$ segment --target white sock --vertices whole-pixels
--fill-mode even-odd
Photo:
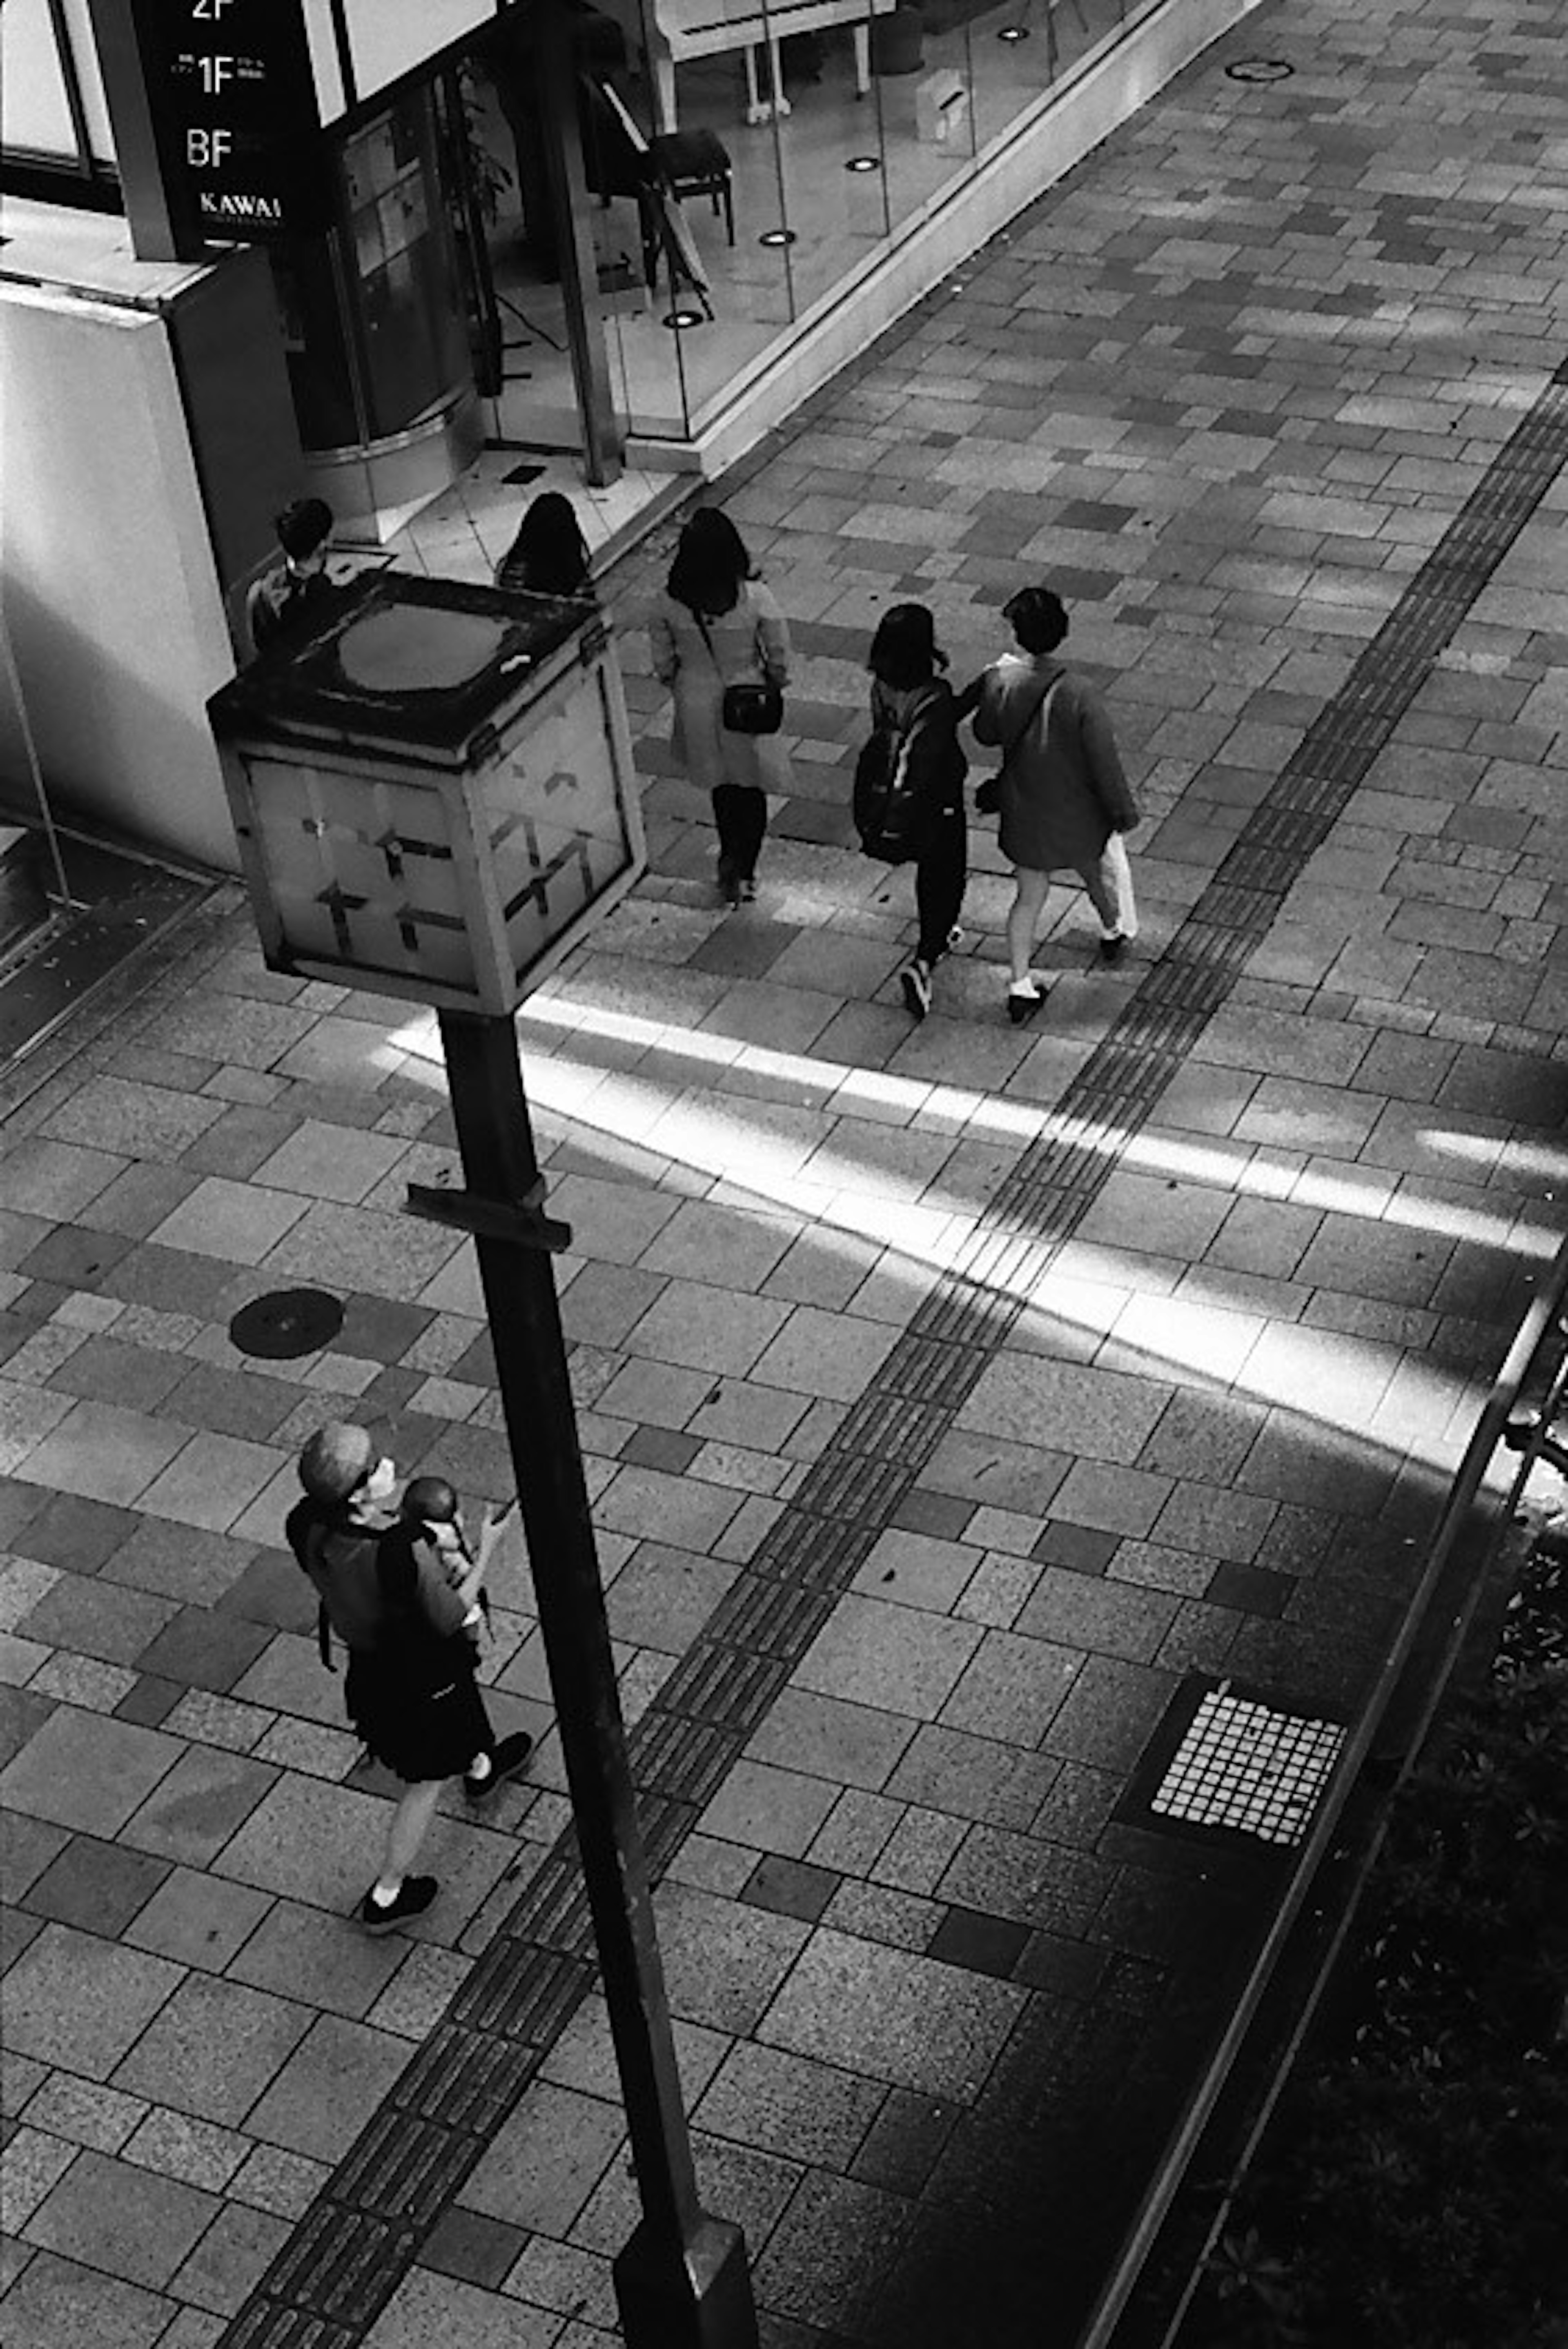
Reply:
[[[472,1762],[466,1774],[471,1779],[481,1783],[487,1779],[492,1770],[492,1756],[487,1753],[483,1753]]]
[[[403,1879],[382,1878],[372,1887],[371,1899],[376,1906],[389,1907],[394,1904],[401,1889]]]

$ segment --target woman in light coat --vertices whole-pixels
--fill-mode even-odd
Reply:
[[[1064,605],[1049,588],[1023,589],[1003,607],[1021,650],[996,662],[981,678],[973,724],[976,740],[1005,749],[1000,781],[1000,845],[1015,870],[1015,895],[1006,921],[1011,976],[1006,1008],[1015,1024],[1031,1019],[1045,1000],[1046,981],[1030,962],[1053,872],[1070,869],[1081,880],[1101,921],[1100,957],[1116,962],[1138,926],[1124,835],[1141,817],[1124,771],[1105,702],[1089,682],[1054,657],[1069,627]]]
[[[787,683],[790,650],[786,624],[773,594],[758,580],[740,533],[722,511],[703,507],[691,516],[680,534],[667,584],[649,623],[653,672],[674,693],[673,746],[691,782],[711,792],[718,842],[717,872],[720,892],[731,905],[754,901],[756,864],[767,824],[767,792],[788,790],[788,762],[778,736],[738,734],[722,724],[724,688],[738,683]]]

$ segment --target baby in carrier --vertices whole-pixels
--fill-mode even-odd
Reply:
[[[416,1527],[440,1556],[451,1587],[459,1588],[473,1567],[474,1556],[462,1522],[457,1493],[450,1481],[438,1475],[420,1475],[410,1480],[400,1499],[400,1517]],[[481,1586],[476,1598],[488,1627],[491,1610],[489,1592]]]

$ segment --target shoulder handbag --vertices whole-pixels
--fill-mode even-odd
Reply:
[[[981,783],[976,792],[975,805],[978,812],[989,814],[1000,812],[1002,784],[1015,753],[1038,717],[1048,724],[1051,701],[1067,672],[1061,670],[1033,699],[1026,717],[1005,747],[1002,758],[997,769]]]
[[[723,685],[720,717],[725,730],[749,736],[765,736],[776,733],[782,729],[784,703],[781,687],[772,678]],[[708,626],[701,614],[693,614],[716,667],[718,664]]]

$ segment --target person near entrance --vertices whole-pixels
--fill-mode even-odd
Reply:
[[[310,496],[295,501],[275,518],[275,528],[282,560],[252,585],[246,602],[246,623],[254,654],[259,654],[280,637],[330,612],[337,592],[326,573],[328,543],[334,524],[333,511],[324,499]]]
[[[672,746],[691,783],[711,792],[717,838],[717,877],[721,894],[731,905],[754,901],[756,864],[767,828],[767,792],[788,791],[789,764],[777,732],[738,731],[725,719],[734,688],[768,687],[782,695],[791,663],[788,628],[775,598],[759,578],[738,529],[720,509],[703,506],[691,514],[681,531],[665,588],[649,620],[652,669],[674,697]]]
[[[403,1783],[389,1823],[379,1874],[357,1908],[358,1921],[371,1934],[381,1934],[428,1909],[440,1889],[437,1878],[412,1872],[445,1782],[461,1774],[469,1803],[482,1806],[526,1765],[533,1740],[522,1732],[496,1740],[476,1682],[484,1574],[511,1515],[485,1516],[472,1566],[454,1580],[421,1518],[390,1512],[398,1473],[363,1426],[329,1422],[309,1436],[297,1463],[304,1495],[286,1518],[286,1537],[321,1603],[323,1658],[329,1661],[329,1635],[335,1633],[348,1653],[344,1701],[348,1718],[373,1757]]]
[[[498,589],[585,598],[595,595],[589,574],[589,553],[569,499],[561,492],[548,491],[537,494],[525,509],[514,541],[495,570],[494,584]]]

